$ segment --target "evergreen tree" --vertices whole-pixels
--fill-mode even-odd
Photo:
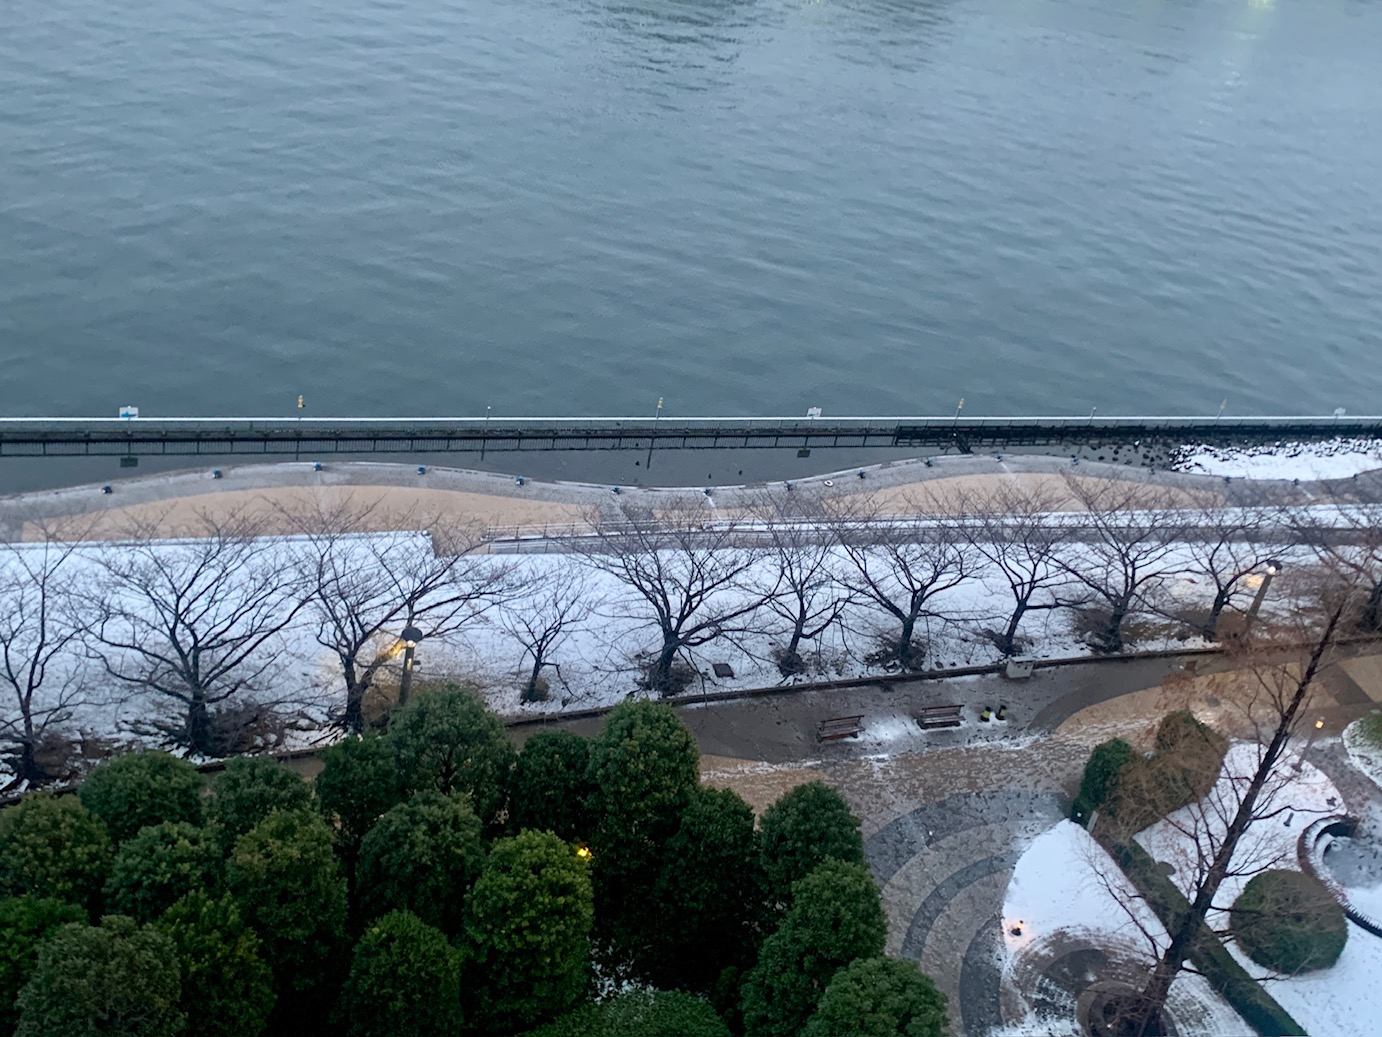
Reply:
[[[338,1011],[350,1037],[452,1037],[459,1031],[461,1020],[457,955],[441,931],[428,925],[407,911],[394,911],[371,923],[356,946]]]
[[[41,946],[33,976],[17,998],[20,1021],[14,1037],[175,1037],[184,1031],[185,1019],[179,1007],[179,967],[175,948],[167,936],[147,926],[141,928],[125,916],[107,916],[99,928],[76,923],[64,926]]]
[[[470,897],[466,932],[467,965],[474,970],[476,1015],[485,1033],[514,1033],[568,1010],[578,1001],[586,986],[589,961],[589,935],[593,919],[592,889],[586,862],[568,845],[550,833],[527,832],[496,842]]]
[[[211,783],[211,793],[207,809],[208,823],[216,833],[225,854],[230,852],[236,840],[274,811],[308,810],[312,808],[311,787],[302,778],[279,761],[262,757],[236,757],[227,761],[225,768]]]
[[[526,830],[549,831],[570,843],[590,838],[587,804],[591,791],[588,772],[590,751],[589,740],[567,731],[541,732],[527,740],[518,755],[512,785],[510,813],[510,828],[515,831]]]
[[[275,1001],[273,975],[261,955],[261,940],[243,921],[234,900],[229,897],[215,899],[197,890],[172,905],[155,925],[173,941],[179,961],[181,980],[180,1007],[188,1020],[188,1033],[200,1037],[255,1037],[263,1032]]]
[[[864,866],[830,858],[792,888],[792,904],[779,930],[767,939],[744,988],[743,1014],[747,1037],[798,1037],[838,969],[858,958],[881,956],[887,931],[877,886]]]
[[[112,841],[117,845],[136,834],[143,827],[167,821],[180,821],[199,826],[203,820],[202,777],[190,762],[160,751],[149,750],[122,754],[100,764],[87,776],[78,793],[83,805],[105,824]]]
[[[274,973],[277,1001],[274,1018],[289,1027],[296,1021],[309,1022],[322,1012],[337,980],[335,967],[346,924],[346,888],[332,851],[330,834],[321,818],[306,812],[275,812],[239,839],[227,866],[227,883],[241,914],[263,941],[262,955]]]
[[[77,798],[37,794],[25,797],[18,805],[0,811],[0,895],[48,897],[73,903],[94,914],[99,910],[100,894],[110,867],[111,853],[105,826],[90,814]]]
[[[782,908],[789,906],[792,886],[830,858],[860,865],[865,861],[859,821],[836,789],[818,780],[794,787],[768,808],[762,816],[760,845],[770,901]]]
[[[14,1003],[19,992],[29,980],[37,963],[39,945],[62,926],[69,923],[84,923],[87,916],[83,908],[59,900],[30,897],[0,898],[0,1034],[12,1034],[18,1024],[18,1013]]]
[[[393,713],[385,739],[393,753],[402,794],[409,795],[428,789],[446,794],[461,792],[469,795],[476,814],[487,828],[494,829],[505,806],[508,784],[516,753],[500,720],[487,710],[474,690],[452,687],[422,695]]]
[[[590,745],[590,803],[593,823],[594,878],[602,951],[611,966],[631,965],[642,971],[647,963],[639,961],[661,922],[647,911],[662,867],[667,842],[677,830],[683,813],[699,786],[699,754],[694,738],[668,705],[649,702],[625,702],[609,711],[603,732]]]
[[[678,831],[670,838],[649,914],[657,922],[648,956],[648,977],[656,987],[687,989],[703,995],[711,994],[725,969],[740,970],[751,966],[758,952],[764,886],[753,810],[732,790],[698,787],[683,814]]]
[[[314,781],[317,804],[332,830],[336,847],[354,891],[353,877],[360,845],[366,834],[379,818],[402,800],[391,747],[375,734],[361,737],[349,737],[323,750],[320,757],[323,768]]]
[[[141,922],[153,921],[176,901],[191,891],[217,891],[221,880],[221,854],[217,843],[207,830],[182,822],[166,822],[145,828],[122,844],[117,853],[105,889],[107,908]]]
[[[859,958],[839,970],[829,984],[802,1037],[943,1037],[947,1023],[945,995],[939,992],[932,980],[921,972],[915,963],[886,957]]]
[[[425,791],[386,812],[370,830],[361,844],[357,877],[357,895],[363,919],[374,918],[396,909],[410,911],[423,921],[452,937],[460,932],[464,923],[466,897],[483,864],[485,851],[481,836],[481,825],[464,796]]]

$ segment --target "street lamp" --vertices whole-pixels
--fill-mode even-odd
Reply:
[[[1283,570],[1284,565],[1279,559],[1267,559],[1265,563],[1265,572],[1256,594],[1247,612],[1245,621],[1249,626],[1257,616],[1273,578]]]
[[[1322,729],[1325,723],[1324,718],[1317,718],[1309,734],[1305,745],[1297,759],[1295,766],[1296,773],[1299,773],[1303,766],[1306,756],[1309,752],[1314,740]]]
[[[425,636],[419,628],[410,625],[402,631],[401,638],[405,648],[402,674],[400,684],[398,704],[401,706],[407,703],[411,686],[415,652],[417,645]]]

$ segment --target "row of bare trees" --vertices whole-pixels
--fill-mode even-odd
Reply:
[[[809,649],[853,615],[867,614],[879,665],[914,669],[925,661],[924,625],[993,622],[987,634],[1005,655],[1023,647],[1023,624],[1032,614],[1065,607],[1093,617],[1090,642],[1106,652],[1122,649],[1129,616],[1179,614],[1170,584],[1189,576],[1213,588],[1212,600],[1193,621],[1211,634],[1267,558],[1298,544],[1369,585],[1373,626],[1382,611],[1382,541],[1366,510],[1224,509],[1220,502],[1139,484],[1067,481],[909,500],[886,511],[875,502],[830,500],[787,490],[744,495],[733,510],[676,505],[654,512],[626,508],[616,521],[597,522],[541,565],[492,551],[484,529],[432,515],[380,516],[357,502],[201,516],[184,540],[160,539],[163,522],[129,527],[118,542],[91,543],[81,526],[38,530],[38,544],[9,545],[0,576],[0,686],[8,701],[0,718],[0,736],[22,781],[52,776],[44,753],[98,696],[115,697],[116,689],[152,696],[164,706],[156,720],[136,715],[126,726],[204,755],[241,751],[277,734],[268,719],[290,717],[314,682],[313,662],[290,651],[288,633],[306,629],[335,662],[340,693],[332,715],[348,731],[365,726],[367,700],[401,649],[400,631],[414,626],[429,640],[461,636],[477,621],[495,621],[523,652],[522,697],[536,698],[567,637],[598,619],[631,621],[654,632],[643,683],[661,693],[677,689],[689,654],[714,641],[771,635],[783,675],[803,672]],[[945,595],[974,580],[1008,593],[1010,604],[999,616],[978,616],[946,607]],[[413,534],[359,535],[378,528],[430,529],[430,543]],[[285,666],[304,671],[285,686]]]

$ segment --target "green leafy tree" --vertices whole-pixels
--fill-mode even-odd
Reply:
[[[680,991],[632,990],[596,1004],[587,1004],[532,1032],[529,1037],[672,1037],[731,1037],[731,1031],[706,1001]]]
[[[1131,745],[1119,737],[1098,744],[1092,752],[1084,770],[1079,793],[1072,807],[1072,819],[1084,825],[1090,816],[1104,805],[1111,793],[1118,776],[1137,754]]]
[[[649,914],[658,921],[647,957],[651,982],[660,987],[686,989],[710,995],[725,969],[740,970],[752,965],[758,950],[764,886],[753,810],[732,790],[698,787],[682,816],[681,825],[669,841]]]
[[[828,985],[818,1007],[803,1033],[803,1037],[942,1037],[946,1028],[946,998],[915,963],[886,957],[859,958],[840,969]]]
[[[311,809],[311,787],[297,774],[276,760],[260,757],[236,757],[228,761],[224,770],[213,780],[207,810],[208,823],[217,834],[224,852],[228,854],[238,838],[276,810],[287,811]]]
[[[145,828],[122,844],[117,852],[105,890],[107,908],[141,922],[152,921],[183,896],[195,890],[217,890],[221,880],[221,855],[218,843],[207,830],[182,822],[166,822]]]
[[[789,905],[793,886],[823,862],[831,859],[860,864],[865,860],[859,822],[838,790],[818,780],[795,787],[766,809],[762,817],[760,845],[770,900],[783,907]]]
[[[227,866],[227,883],[242,915],[263,941],[263,957],[273,971],[277,996],[275,1019],[289,1027],[297,1020],[309,1021],[323,1010],[337,977],[332,969],[344,935],[346,916],[346,888],[332,851],[330,834],[321,818],[307,812],[279,812],[270,815],[238,840]]]
[[[333,831],[336,847],[352,883],[360,845],[366,834],[379,818],[402,800],[391,746],[375,734],[361,737],[349,737],[325,749],[320,756],[323,768],[314,781],[317,804]]]
[[[136,834],[142,827],[168,821],[178,821],[199,825],[203,822],[202,777],[191,763],[162,751],[129,752],[97,765],[78,790],[81,801],[92,814],[104,822],[112,840],[117,845]]]
[[[0,894],[8,896],[32,895],[59,899],[95,912],[110,865],[110,846],[105,827],[76,798],[37,794],[26,797],[19,805],[0,811]]]
[[[40,947],[37,965],[31,979],[18,996],[19,1022],[15,1037],[173,1037],[184,1031],[185,1019],[179,1007],[179,967],[175,947],[166,935],[123,916],[108,916],[99,928],[76,923],[64,926]]]
[[[685,810],[699,786],[699,753],[693,736],[668,705],[649,702],[625,702],[610,710],[603,731],[590,745],[590,803],[594,828],[591,841],[595,857],[594,875],[601,943],[612,964],[634,963],[650,943],[661,920],[650,916],[648,909],[662,865],[667,842],[676,831]]]
[[[87,913],[79,906],[50,898],[19,897],[0,899],[0,1034],[12,1034],[19,1021],[15,1001],[20,990],[29,980],[37,963],[39,945],[66,923],[85,923]]]
[[[449,944],[445,934],[406,911],[394,911],[371,923],[356,946],[338,1011],[350,1037],[452,1037],[461,1027],[458,954]]]
[[[516,837],[497,841],[470,898],[466,932],[467,963],[476,973],[476,1013],[488,1033],[512,1033],[551,1018],[575,1005],[586,987],[589,961],[589,936],[593,918],[593,894],[587,865],[571,846],[550,833],[525,832]]]
[[[238,908],[231,897],[215,899],[197,890],[172,905],[155,925],[172,940],[178,956],[181,979],[180,1007],[188,1021],[188,1032],[199,1037],[257,1037],[264,1029],[275,1001],[273,975],[261,955],[261,940],[243,921]]]
[[[357,894],[363,918],[369,919],[397,909],[410,911],[423,921],[454,937],[464,926],[466,896],[483,866],[485,850],[479,821],[464,796],[425,791],[386,812],[370,830],[361,845],[357,878]]]
[[[590,751],[590,741],[568,731],[539,733],[526,741],[518,755],[512,783],[510,814],[510,827],[515,831],[525,830],[550,831],[568,842],[588,839],[591,833],[588,819],[587,804],[591,791],[588,772]]]
[[[393,751],[399,781],[405,796],[429,789],[446,794],[462,792],[470,795],[474,811],[486,827],[493,828],[498,822],[506,801],[507,787],[516,753],[500,720],[487,710],[475,691],[454,686],[421,696],[393,713],[385,739]]]
[[[1349,933],[1349,926],[1344,910],[1323,883],[1313,876],[1295,870],[1273,869],[1260,872],[1250,879],[1233,905],[1230,916],[1232,933],[1241,950],[1256,963],[1284,975],[1292,975],[1332,967],[1344,949]]]
[[[765,941],[758,961],[744,987],[743,1014],[747,1037],[797,1037],[817,1008],[820,998],[838,970],[856,959],[881,956],[887,931],[877,887],[864,865],[828,859],[793,887],[792,904],[779,930]]]

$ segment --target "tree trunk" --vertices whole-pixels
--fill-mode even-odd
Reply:
[[[1360,619],[1360,625],[1364,630],[1375,632],[1382,630],[1382,580],[1374,583],[1369,594]]]
[[[1022,619],[1028,609],[1028,599],[1018,601],[1000,641],[1000,652],[1005,656],[1011,656],[1015,654],[1015,638]]]
[[[362,680],[352,659],[342,660],[347,690],[347,697],[345,709],[341,719],[341,726],[348,734],[360,734],[364,727],[363,700],[370,683],[368,675]]]
[[[903,619],[897,649],[897,656],[900,666],[905,670],[911,670],[915,668],[913,641],[917,617],[913,615]]]
[[[1208,639],[1215,639],[1217,632],[1217,626],[1223,612],[1232,596],[1233,591],[1231,587],[1224,587],[1217,592],[1203,629],[1204,636]]]
[[[1342,605],[1331,614],[1324,632],[1312,650],[1309,661],[1290,700],[1281,712],[1272,738],[1227,829],[1192,903],[1158,962],[1150,980],[1139,996],[1134,1018],[1142,1027],[1131,1030],[1134,1034],[1145,1031],[1163,1012],[1172,982],[1181,969],[1184,958],[1193,940],[1199,933],[1230,867],[1238,843],[1255,820],[1254,813],[1257,800],[1289,740],[1291,729],[1306,699],[1342,614]]]
[[[650,682],[652,689],[663,695],[669,695],[673,693],[671,672],[680,648],[680,642],[672,635],[664,633],[664,643],[654,666]]]
[[[534,662],[520,700],[524,702],[535,702],[545,698],[545,695],[540,695],[537,687],[541,670],[545,664],[543,657],[539,652],[534,651]]]
[[[1124,646],[1122,625],[1127,615],[1129,607],[1128,602],[1124,601],[1114,606],[1105,629],[1100,650],[1110,654],[1120,652]]]
[[[188,707],[186,722],[186,736],[189,755],[215,755],[209,712],[203,689],[195,689]]]

